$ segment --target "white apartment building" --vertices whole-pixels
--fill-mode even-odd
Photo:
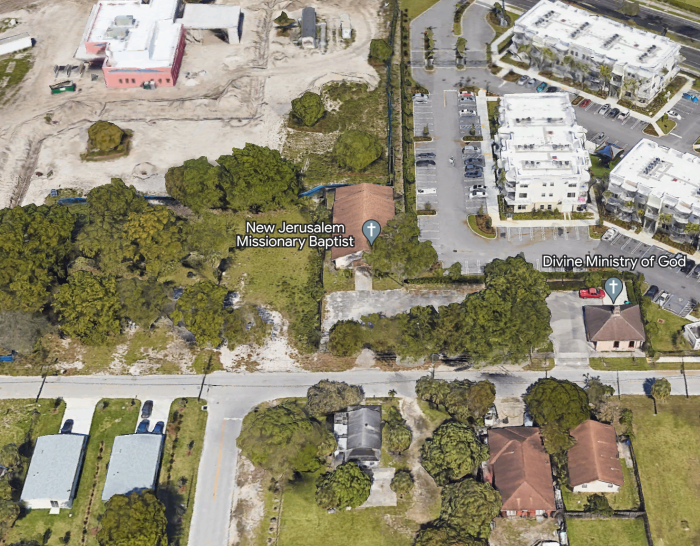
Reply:
[[[697,231],[700,227],[700,157],[668,148],[648,139],[642,139],[624,157],[610,173],[608,191],[606,195],[606,209],[625,221],[641,223],[647,232],[654,233],[658,230],[666,234],[675,242],[693,244],[697,242]]]
[[[586,130],[577,123],[575,112],[567,93],[505,95],[501,100],[499,111],[500,126],[497,137],[501,147],[499,165],[505,177],[503,191],[506,204],[513,207],[515,213],[542,210],[558,210],[562,212],[571,212],[586,205],[589,179],[590,157],[585,148]]]
[[[589,12],[555,0],[542,0],[517,19],[514,28],[513,43],[520,56],[528,55],[530,64],[536,66],[542,71],[550,71],[557,76],[583,82],[584,86],[596,90],[604,86],[612,96],[631,99],[641,104],[648,103],[680,72],[679,66],[683,59],[680,53],[680,45],[663,36],[656,35]],[[603,65],[610,69],[610,74],[600,73]]]

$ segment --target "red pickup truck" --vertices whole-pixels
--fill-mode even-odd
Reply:
[[[580,298],[589,299],[601,299],[605,297],[605,292],[599,289],[595,288],[590,288],[586,289],[580,289],[579,294]]]

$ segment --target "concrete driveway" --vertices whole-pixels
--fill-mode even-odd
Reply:
[[[66,407],[61,427],[67,420],[72,419],[73,421],[72,433],[79,434],[89,435],[91,426],[91,422],[93,417],[96,405],[100,400],[99,396],[98,398],[71,398],[65,399]]]
[[[141,413],[143,409],[143,406],[147,400],[153,400],[153,406],[151,416],[148,418],[149,422],[149,431],[152,431],[154,427],[157,423],[162,421],[166,427],[169,417],[170,407],[172,403],[172,399],[168,398],[150,398],[141,400],[142,403],[139,412],[139,418],[137,424],[138,429],[138,424],[142,421],[141,417]],[[164,431],[165,433],[165,426]]]
[[[595,305],[598,300],[588,300],[579,298],[578,293],[573,292],[552,292],[547,299],[547,304],[552,314],[550,323],[553,331],[550,337],[553,342],[556,366],[588,366],[588,359],[593,352],[587,341],[582,309],[584,305]]]

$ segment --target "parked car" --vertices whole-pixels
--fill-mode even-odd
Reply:
[[[485,190],[477,190],[470,192],[469,197],[470,199],[475,198],[482,198],[487,196],[485,195],[487,195]]]
[[[602,142],[605,138],[605,133],[603,132],[599,132],[601,133],[596,134],[591,140],[593,143],[598,144]]]
[[[628,110],[625,112],[621,112],[618,117],[618,120],[623,121],[627,119],[630,116],[631,112],[632,111]]]
[[[417,160],[416,163],[416,167],[420,167],[435,166],[435,164],[436,164],[434,160],[427,159],[423,159],[421,160]]]
[[[468,157],[464,159],[464,163],[465,165],[472,164],[483,166],[484,162],[484,158],[477,156],[473,157]]]
[[[576,106],[577,105],[578,105],[584,100],[582,96],[575,96],[572,101],[572,105]]]
[[[429,99],[430,95],[428,94],[421,93],[417,93],[413,95],[413,98],[414,100],[418,98],[425,99]]]
[[[597,288],[590,288],[584,289],[579,290],[579,294],[580,298],[587,299],[601,299],[605,297],[605,292]]]
[[[152,412],[153,405],[153,401],[149,400],[147,400],[142,407],[141,416],[142,419],[146,419],[150,417]]]
[[[667,302],[670,298],[670,294],[665,291],[664,290],[656,301],[657,304],[661,307],[663,307]]]
[[[548,85],[546,82],[542,82],[536,89],[537,92],[539,93],[543,92],[547,89]]]
[[[460,93],[460,97],[470,97],[474,98],[475,96],[474,94],[468,91],[461,91]]]
[[[467,145],[462,148],[462,154],[465,155],[477,153],[480,153],[481,149],[480,147],[472,145]]]
[[[475,171],[473,171],[465,172],[464,177],[467,178],[481,178],[483,175],[483,170],[479,169],[481,170]]]
[[[478,113],[474,110],[470,109],[461,109],[459,112],[461,116],[476,116],[477,114]]]
[[[687,275],[692,271],[696,264],[697,263],[693,260],[687,257],[686,261],[686,265],[680,268],[680,273]]]
[[[471,164],[465,164],[465,171],[469,171],[481,169],[481,166],[479,165],[469,163]]]
[[[139,424],[137,428],[136,433],[139,434],[147,433],[149,432],[150,422],[148,419],[143,419]]]
[[[659,292],[659,288],[655,285],[651,285],[648,289],[644,295],[644,296],[649,298],[653,301],[656,296],[657,296]]]
[[[679,121],[683,118],[681,116],[677,111],[673,110],[669,110],[667,113],[667,114],[669,117]]]
[[[429,102],[430,101],[426,98],[414,98],[413,101],[414,104],[428,104]]]
[[[163,434],[164,428],[164,421],[160,421],[156,423],[152,432],[154,434]]]
[[[602,241],[611,241],[617,236],[618,232],[614,228],[610,228],[605,232],[601,238]]]
[[[522,75],[519,79],[518,78],[517,85],[522,86],[526,84],[529,79],[530,78],[526,75]]]
[[[432,152],[421,152],[416,154],[416,158],[423,159],[432,159],[436,157],[436,154]]]
[[[526,86],[532,88],[530,87],[534,87],[536,85],[537,81],[535,78],[530,78],[527,82]]]
[[[696,103],[698,102],[698,98],[696,95],[686,92],[684,94],[683,92],[682,98],[690,101]]]
[[[416,190],[418,194],[426,195],[429,194],[436,194],[436,188],[420,188]]]
[[[620,111],[620,109],[618,108],[613,108],[606,114],[606,118],[607,117],[614,119],[619,115]]]
[[[611,108],[610,104],[605,103],[607,104],[602,105],[598,111],[599,116],[600,115],[603,115]]]
[[[459,102],[461,105],[466,104],[474,104],[475,102],[475,98],[471,97],[461,97],[459,98]]]
[[[695,278],[700,278],[700,264],[698,265],[697,265],[693,271],[692,276]]]
[[[546,92],[549,93],[554,93],[560,91],[560,88],[555,86],[551,86],[547,88]]]
[[[74,420],[70,419],[67,419],[64,423],[60,431],[60,434],[71,434],[74,423]]]
[[[471,191],[481,190],[485,190],[486,188],[486,186],[481,184],[474,184],[476,185],[472,185],[469,189]]]
[[[579,105],[579,107],[584,108],[588,107],[591,103],[591,100],[589,99],[584,99]]]

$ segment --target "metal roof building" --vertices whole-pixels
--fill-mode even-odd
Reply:
[[[127,494],[155,488],[162,454],[164,435],[143,433],[119,436],[115,438],[112,449],[102,496],[104,503],[116,494]]]
[[[83,462],[85,448],[88,436],[76,434],[58,434],[38,437],[20,499],[31,509],[51,509],[53,513],[58,513],[59,508],[71,508],[76,491],[79,477]]]
[[[315,43],[316,33],[316,15],[314,7],[307,7],[302,10],[301,35],[302,46],[305,48],[311,49],[316,47]]]
[[[338,443],[338,452],[343,454],[343,462],[352,460],[364,465],[371,466],[378,464],[381,454],[382,434],[381,430],[382,426],[381,406],[349,406],[346,412],[335,413],[334,422],[334,430]]]
[[[32,39],[28,33],[22,33],[20,34],[0,39],[0,55],[11,53],[32,47],[33,43]]]

